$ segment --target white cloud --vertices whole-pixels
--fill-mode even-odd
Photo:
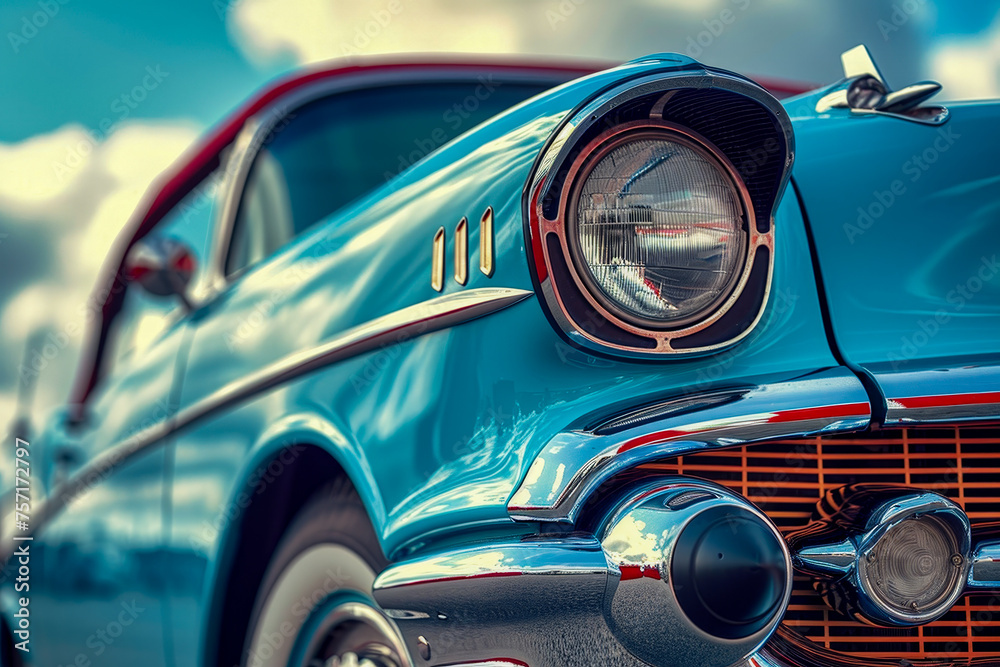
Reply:
[[[53,203],[71,191],[78,181],[81,174],[90,166],[92,141],[81,125],[68,125],[49,134],[37,135],[17,144],[0,144],[0,209],[14,215],[35,218],[53,210]],[[66,163],[68,155],[75,155],[73,169],[59,170],[57,165]]]
[[[387,0],[383,2],[363,3],[347,0],[241,0],[231,13],[231,28],[237,41],[251,59],[262,63],[288,52],[301,64],[360,54],[414,52],[516,52],[522,48],[519,18],[523,18],[525,3],[472,3],[456,0]]]
[[[932,49],[929,58],[931,78],[943,84],[943,95],[950,99],[991,98],[1000,97],[1000,13],[986,32],[978,38],[965,37],[944,42]]]

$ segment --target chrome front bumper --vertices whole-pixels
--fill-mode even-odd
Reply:
[[[621,571],[609,561],[599,542],[592,536],[537,536],[517,542],[476,546],[403,562],[386,569],[375,582],[374,596],[401,629],[417,667],[649,667],[624,648],[607,623],[606,608],[621,580]],[[750,667],[899,667],[899,661],[886,660],[860,661],[818,647],[780,628],[764,646],[738,665]],[[708,641],[703,645],[690,645],[674,662],[681,666],[703,665],[712,646]]]

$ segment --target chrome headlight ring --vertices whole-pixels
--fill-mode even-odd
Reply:
[[[758,85],[735,75],[707,68],[693,71],[675,71],[635,81],[605,93],[570,113],[540,154],[525,190],[525,225],[532,276],[550,321],[569,343],[593,353],[642,359],[713,353],[748,336],[764,314],[774,265],[774,210],[789,179],[794,149],[790,121],[779,103]],[[636,161],[634,171],[601,165],[610,158]],[[596,171],[609,187],[587,185]],[[640,151],[629,148],[634,141],[647,142]],[[683,270],[700,278],[682,282]],[[664,158],[681,158],[664,168]],[[615,229],[607,233],[599,228],[604,223]],[[682,202],[680,213],[668,204]],[[638,184],[639,196],[629,190]]]

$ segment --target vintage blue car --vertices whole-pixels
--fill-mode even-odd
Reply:
[[[3,497],[2,665],[16,666],[604,667],[1000,665],[1000,490],[1000,327],[1000,107],[995,101],[934,105],[935,83],[892,88],[860,46],[844,54],[844,80],[798,96],[677,55],[657,54],[610,69],[509,63],[374,63],[308,71],[269,87],[219,125],[157,185],[126,230],[92,299],[93,336],[72,402],[42,433],[17,441],[19,486]]]

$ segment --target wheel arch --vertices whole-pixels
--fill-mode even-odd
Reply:
[[[247,627],[260,580],[290,521],[316,491],[338,479],[351,484],[360,496],[377,535],[382,536],[385,523],[384,506],[363,453],[359,447],[326,420],[313,414],[287,416],[276,422],[265,431],[251,450],[225,507],[242,508],[219,535],[216,555],[211,561],[206,596],[202,654],[205,665],[228,667],[239,664]]]

